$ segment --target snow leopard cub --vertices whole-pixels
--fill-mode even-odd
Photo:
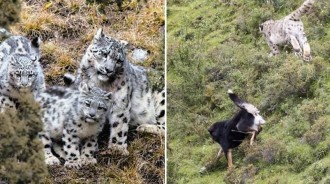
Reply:
[[[15,107],[18,94],[24,92],[32,92],[35,97],[39,95],[41,91],[45,90],[45,86],[44,75],[42,69],[39,62],[40,54],[39,48],[40,46],[40,39],[36,38],[32,40],[27,39],[26,37],[20,36],[12,36],[1,43],[0,48],[0,97],[1,101],[0,106],[0,111],[4,111],[5,108],[11,108]],[[7,103],[2,103],[2,101],[6,101]]]
[[[279,20],[269,20],[261,24],[259,27],[260,32],[264,34],[266,38],[267,43],[272,50],[271,55],[276,55],[280,53],[278,46],[282,44],[289,43],[291,44],[296,55],[300,56],[306,61],[310,61],[312,57],[311,56],[310,46],[305,35],[303,24],[300,17],[308,12],[314,4],[315,0],[306,0],[301,6],[290,14]]]
[[[52,153],[51,149],[52,149],[65,160],[64,166],[78,168],[82,165],[93,164],[97,162],[94,157],[94,153],[98,148],[97,141],[97,137],[104,125],[106,120],[106,112],[111,109],[112,93],[106,92],[96,87],[91,87],[85,83],[81,83],[79,90],[75,90],[62,87],[52,87],[48,89],[37,98],[37,101],[41,104],[42,117],[44,128],[43,132],[39,132],[39,137],[44,145],[45,162],[49,165],[60,164],[60,160]],[[62,142],[62,148],[58,149],[59,145],[58,142]]]
[[[165,90],[158,92],[152,92],[147,75],[146,70],[142,67],[134,65],[127,60],[125,49],[127,42],[120,41],[105,35],[100,28],[95,35],[85,54],[82,59],[78,73],[77,78],[67,75],[65,77],[69,83],[74,81],[76,87],[82,80],[96,85],[104,90],[113,92],[114,100],[113,110],[109,113],[108,117],[111,126],[110,131],[110,135],[108,149],[119,151],[123,156],[129,154],[127,150],[127,136],[129,125],[138,126],[137,130],[140,131],[158,134],[165,134]]]

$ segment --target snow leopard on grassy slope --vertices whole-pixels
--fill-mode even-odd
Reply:
[[[260,31],[264,34],[267,42],[272,51],[270,55],[276,55],[280,53],[279,47],[278,46],[282,44],[289,43],[291,44],[296,55],[300,56],[306,61],[310,61],[312,57],[311,58],[311,53],[310,46],[305,35],[303,24],[300,17],[307,13],[311,8],[315,2],[315,0],[305,0],[305,2],[297,9],[288,15],[283,18],[279,20],[269,20],[263,23],[259,27]]]
[[[97,141],[97,137],[104,125],[106,120],[106,112],[111,109],[111,92],[105,92],[99,88],[90,86],[85,83],[81,83],[79,90],[61,87],[50,87],[36,99],[41,104],[42,119],[44,126],[44,130],[38,134],[44,146],[45,163],[49,165],[60,164],[60,160],[52,153],[52,149],[61,157],[65,160],[64,166],[78,168],[82,165],[93,164],[97,162],[93,155],[98,148]]]
[[[17,95],[25,91],[28,91],[33,93],[35,97],[39,95],[41,91],[45,90],[45,86],[44,75],[42,69],[39,62],[40,56],[40,51],[39,49],[41,40],[39,38],[35,38],[30,40],[25,37],[21,36],[12,36],[1,43],[0,48],[0,111],[2,111],[6,108],[11,108],[15,107],[17,99]]]
[[[152,92],[146,72],[146,70],[142,67],[134,65],[127,60],[125,49],[126,43],[105,35],[100,28],[95,35],[84,56],[80,64],[77,77],[75,78],[71,75],[64,76],[68,83],[73,82],[76,87],[82,81],[87,81],[98,86],[107,91],[113,92],[114,100],[114,105],[113,110],[108,117],[110,121],[110,137],[108,147],[111,150],[115,150],[120,151],[124,155],[128,154],[127,147],[127,134],[129,125],[137,126],[138,131],[160,134],[165,134],[165,91],[157,92]]]

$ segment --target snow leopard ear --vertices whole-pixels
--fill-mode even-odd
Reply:
[[[105,36],[103,32],[103,28],[99,28],[97,32],[94,37],[94,39],[95,41],[100,39],[104,37]]]
[[[107,100],[112,100],[112,92],[108,92],[110,93],[107,93],[103,96],[109,99]]]
[[[120,43],[123,49],[126,49],[129,45],[129,43],[128,42],[124,40],[120,40]]]
[[[11,65],[15,65],[17,63],[16,59],[12,54],[10,57],[10,63]]]
[[[31,45],[36,48],[39,48],[41,43],[41,39],[38,37],[36,37],[31,40]]]
[[[91,89],[91,88],[88,83],[84,82],[82,82],[79,87],[80,91],[82,91],[84,93],[88,93]]]

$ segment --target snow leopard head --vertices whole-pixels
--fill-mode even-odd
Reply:
[[[103,121],[106,115],[106,113],[111,106],[112,104],[112,93],[110,92],[106,92],[99,88],[95,87],[93,87],[84,82],[80,84],[79,91],[80,91],[78,108],[81,118],[87,123],[96,123],[105,122]]]
[[[86,53],[83,59],[83,63],[89,72],[95,75],[97,75],[97,79],[104,82],[114,80],[119,74],[123,73],[126,60],[125,48],[128,42],[118,40],[105,35],[104,34],[102,29],[99,29],[95,35],[91,44],[88,48]]]

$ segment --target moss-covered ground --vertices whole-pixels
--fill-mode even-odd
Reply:
[[[303,0],[296,1],[274,0],[253,0],[249,1],[239,0],[208,0],[204,1],[196,0],[168,0],[167,12],[168,16],[167,52],[168,124],[168,183],[300,183],[330,183],[330,97],[330,48],[330,2],[326,0],[318,0],[312,12],[302,18],[304,23],[305,31],[311,47],[313,59],[308,63],[294,55],[290,46],[285,46],[281,54],[275,57],[267,57],[270,51],[263,36],[259,32],[258,25],[271,18],[280,19],[301,5]],[[238,109],[230,100],[226,93],[229,88],[236,92],[239,96],[256,105],[267,122],[253,147],[246,142],[233,152],[234,168],[227,170],[224,156],[204,175],[199,174],[200,168],[210,160],[217,153],[219,146],[211,140],[206,128],[217,121],[231,118]]]

